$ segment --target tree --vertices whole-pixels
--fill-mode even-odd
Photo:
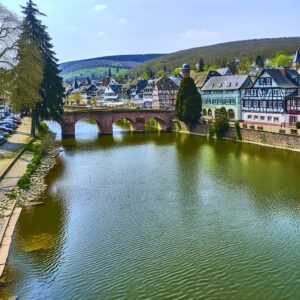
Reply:
[[[109,68],[108,71],[108,75],[111,79],[112,75],[111,68]]]
[[[46,15],[39,11],[36,5],[32,0],[28,0],[26,6],[21,8],[25,17],[23,21],[22,26],[29,36],[36,44],[42,56],[44,69],[43,75],[43,79],[40,90],[41,100],[37,105],[33,111],[32,116],[33,123],[36,123],[40,127],[40,121],[45,120],[51,120],[60,121],[63,113],[63,104],[64,90],[61,77],[59,75],[60,72],[58,68],[57,62],[51,41],[51,39],[47,31],[47,27],[37,18]]]
[[[163,67],[163,72],[167,72],[167,66],[165,64]]]
[[[79,105],[83,99],[82,95],[78,92],[79,93],[75,93],[71,95],[70,94],[69,101],[70,103],[75,102]]]
[[[204,70],[204,65],[205,67],[204,60],[203,58],[200,58],[199,63],[199,72],[203,72]]]
[[[291,60],[289,56],[282,54],[280,54],[276,59],[277,66],[280,67],[286,67],[290,64]]]
[[[228,120],[228,116],[225,107],[221,107],[216,114],[215,122],[214,125],[214,129],[217,137],[220,138],[222,137],[227,130],[229,126]]]
[[[37,46],[33,40],[27,36],[26,30],[20,36],[18,43],[18,55],[17,57],[19,61],[14,70],[15,78],[13,85],[11,97],[11,106],[13,111],[17,112],[28,111],[32,111],[37,105],[41,100],[40,89],[43,78],[43,60],[40,52]],[[31,134],[34,135],[34,131],[35,129],[33,124]]]
[[[14,63],[14,59],[17,47],[18,35],[20,31],[20,24],[18,19],[16,15],[10,11],[4,6],[0,3],[0,61],[1,67],[8,68],[13,68],[15,64]]]
[[[199,120],[202,108],[202,102],[201,97],[197,90],[194,80],[190,77],[184,77],[181,82],[179,90],[177,95],[176,110],[176,114],[179,120],[183,121],[192,126]]]
[[[173,70],[173,74],[176,76],[178,76],[180,74],[181,70],[180,68],[176,68]]]
[[[264,60],[261,55],[258,55],[256,58],[255,62],[256,66],[260,68],[264,68]]]
[[[234,76],[237,72],[238,70],[238,68],[236,62],[237,61],[232,61],[228,63],[228,67]]]

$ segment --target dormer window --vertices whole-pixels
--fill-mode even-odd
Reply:
[[[269,76],[267,79],[266,77],[266,84],[268,85],[272,85],[272,80]]]
[[[231,82],[228,82],[227,85],[227,87],[230,87],[231,86]]]
[[[220,88],[222,85],[222,83],[220,83],[219,86]]]
[[[212,83],[211,87],[213,88],[214,87],[214,83]]]

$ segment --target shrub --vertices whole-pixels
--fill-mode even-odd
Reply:
[[[296,122],[296,128],[299,129],[300,129],[300,121]]]
[[[240,126],[238,121],[236,121],[235,124],[235,134],[236,140],[242,140],[242,138],[240,130]]]
[[[217,116],[216,117],[214,125],[215,132],[217,137],[219,138],[223,137],[225,133],[229,127],[228,116],[225,108],[223,107],[221,107]]]

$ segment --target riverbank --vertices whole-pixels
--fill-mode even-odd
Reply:
[[[263,127],[259,126],[251,126],[254,128],[244,128],[240,123],[239,133],[237,133],[237,129],[234,127],[229,127],[222,138],[233,141],[243,143],[254,144],[266,147],[288,150],[295,152],[300,152],[300,141],[299,130],[294,130],[296,133],[292,134],[287,133],[287,130],[283,130],[282,128],[277,129],[278,133],[273,131],[268,128],[263,129]],[[180,133],[184,133],[203,136],[208,136],[209,124],[195,124],[191,130],[188,126],[182,122],[175,121],[174,127],[174,131],[179,131]],[[286,133],[280,133],[279,130],[286,132]]]
[[[30,138],[23,141],[22,146],[16,153],[16,157],[12,158],[10,155],[8,159],[10,163],[2,161],[2,166],[7,166],[7,170],[3,169],[4,177],[0,183],[0,260],[0,278],[4,270],[9,251],[11,240],[16,223],[21,211],[22,207],[36,205],[41,205],[42,203],[36,201],[43,193],[47,187],[44,180],[49,171],[53,168],[60,150],[60,146],[55,140],[55,134],[51,133],[47,133],[34,143],[38,144],[43,144],[45,154],[43,155],[37,168],[30,177],[29,189],[22,189],[18,186],[18,182],[27,171],[29,164],[31,164],[34,157],[34,153],[26,149],[31,140]],[[24,125],[25,131],[30,127],[30,123],[26,122]]]

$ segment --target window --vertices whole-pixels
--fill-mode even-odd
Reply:
[[[255,89],[252,89],[251,92],[251,96],[256,96],[257,92]]]
[[[260,101],[260,108],[265,108],[266,106],[266,101]]]
[[[254,101],[254,107],[257,108],[258,106],[258,101]]]
[[[254,120],[258,120],[258,115],[254,115]]]
[[[278,108],[281,109],[283,108],[283,104],[282,101],[278,101]]]
[[[236,103],[235,99],[230,99],[230,103],[231,105],[235,105]]]
[[[265,116],[260,116],[260,120],[263,121],[265,120]]]
[[[273,108],[272,103],[272,101],[269,101],[268,103],[268,107],[271,108]]]
[[[273,108],[276,109],[277,109],[277,101],[273,101]]]
[[[247,119],[250,120],[252,119],[252,115],[247,115]]]
[[[279,118],[277,117],[275,117],[273,118],[274,122],[279,122]]]
[[[267,79],[266,77],[266,84],[268,85],[272,85],[272,80],[269,76]]]
[[[271,116],[267,116],[269,117],[267,118],[270,123],[272,121],[272,117]]]
[[[206,109],[203,109],[203,113],[202,111],[203,116],[207,116],[207,112]]]
[[[295,116],[290,116],[290,117],[289,121],[290,125],[294,125],[297,121],[297,117]]]
[[[260,86],[261,85],[265,85],[266,83],[266,82],[265,78],[260,78],[259,81]]]

